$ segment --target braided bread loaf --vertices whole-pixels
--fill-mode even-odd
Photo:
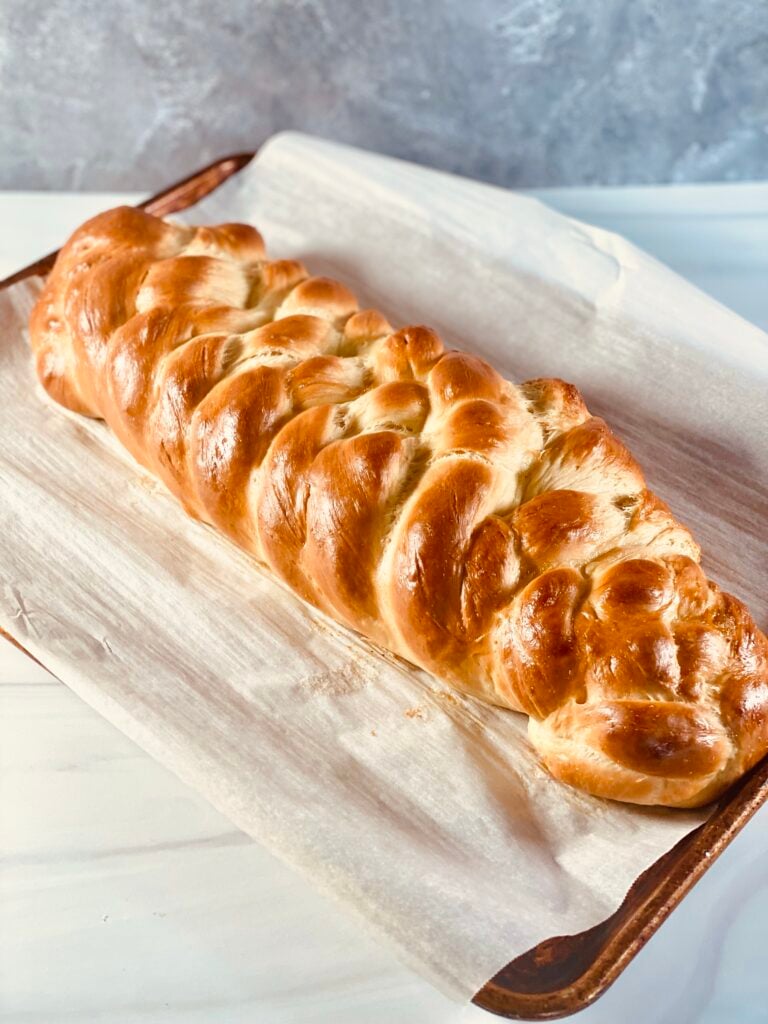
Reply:
[[[453,685],[498,705],[528,714],[530,740],[553,776],[598,795],[637,803],[695,806],[712,799],[768,750],[768,644],[741,603],[705,580],[695,540],[645,484],[640,468],[602,420],[591,417],[575,387],[553,378],[512,385],[474,355],[445,350],[438,336],[425,326],[394,330],[378,312],[359,311],[353,295],[337,281],[311,277],[297,261],[266,262],[259,232],[241,224],[194,228],[171,224],[128,207],[97,216],[77,230],[61,252],[31,318],[31,340],[40,381],[54,399],[74,411],[104,419],[137,460],[163,480],[191,514],[214,525],[272,569],[303,599]]]

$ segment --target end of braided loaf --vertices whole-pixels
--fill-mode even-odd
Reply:
[[[168,223],[131,208],[119,208],[86,222],[63,248],[31,319],[31,339],[39,380],[56,401],[80,413],[103,418],[140,463],[159,476],[191,514],[211,523],[261,560],[302,597],[337,619],[469,693],[528,715],[530,740],[553,776],[597,795],[638,803],[695,806],[715,797],[768,750],[768,645],[742,604],[705,579],[694,539],[646,485],[641,470],[603,421],[590,415],[576,387],[554,378],[513,385],[475,355],[452,351],[426,326],[394,330],[379,312],[358,309],[354,296],[339,282],[310,276],[299,262],[266,260],[259,232],[245,225],[192,228]]]

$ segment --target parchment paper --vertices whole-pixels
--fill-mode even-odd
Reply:
[[[129,459],[100,424],[62,413],[34,385],[23,328],[40,283],[24,282],[0,295],[0,625],[106,717],[196,788],[241,827],[356,911],[413,966],[456,999],[468,998],[506,962],[544,938],[588,928],[615,910],[635,877],[704,817],[703,813],[632,808],[591,798],[551,781],[526,745],[524,718],[465,699],[308,608],[215,532],[187,518],[171,497]],[[554,374],[579,384],[594,412],[607,417],[644,465],[650,482],[694,530],[708,551],[707,570],[750,604],[765,625],[767,417],[768,338],[621,239],[562,217],[528,198],[299,135],[273,138],[250,168],[187,215],[187,220],[247,219],[261,227],[272,255],[304,258],[313,271],[338,275],[396,322],[427,322],[515,378]]]

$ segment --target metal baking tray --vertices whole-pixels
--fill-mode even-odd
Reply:
[[[567,1016],[586,1007],[608,988],[768,797],[768,756],[721,797],[707,821],[676,844],[635,880],[617,911],[598,925],[577,934],[550,937],[511,961],[477,992],[472,1001],[478,1006],[507,1019],[544,1020]],[[248,164],[255,154],[245,153],[223,157],[139,205],[155,215],[166,215],[181,211],[199,201]],[[47,274],[57,254],[52,253],[0,282],[0,290],[28,277]],[[17,641],[0,629],[0,633],[23,650]]]

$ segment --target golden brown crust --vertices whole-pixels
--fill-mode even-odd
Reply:
[[[705,580],[695,540],[645,484],[641,470],[602,420],[591,417],[576,387],[556,379],[532,380],[516,387],[476,356],[450,351],[429,327],[392,328],[380,312],[358,309],[353,295],[337,281],[311,277],[297,261],[266,261],[261,236],[247,225],[187,228],[123,207],[87,221],[63,248],[30,320],[31,338],[39,380],[55,400],[77,412],[105,419],[133,455],[167,484],[191,514],[211,523],[261,560],[307,601],[471,694],[530,715],[529,735],[543,762],[556,777],[598,795],[642,803],[695,806],[716,796],[768,750],[768,644],[742,604]]]

